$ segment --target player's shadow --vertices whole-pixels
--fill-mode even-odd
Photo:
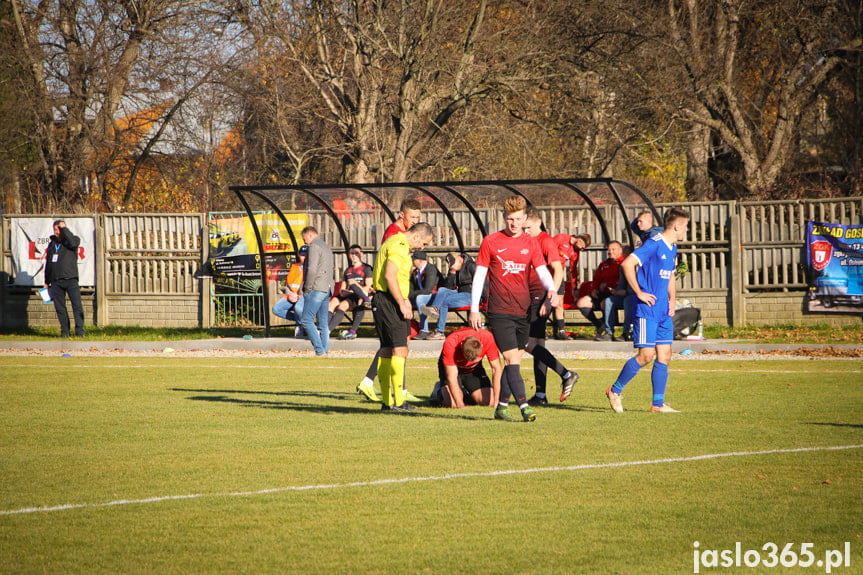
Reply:
[[[441,410],[428,409],[424,407],[417,411],[397,414],[382,412],[377,403],[366,402],[358,404],[357,394],[347,393],[324,393],[308,391],[290,391],[280,392],[236,390],[189,389],[179,388],[170,388],[171,391],[200,393],[205,395],[193,395],[185,398],[192,401],[215,402],[267,409],[314,412],[327,415],[338,414],[370,414],[385,413],[392,416],[431,417],[458,420],[486,420],[490,418],[452,413],[445,413]],[[303,402],[282,401],[258,399],[245,399],[241,397],[231,397],[226,394],[247,395],[264,395],[284,397],[314,397],[345,402],[345,405],[325,405]],[[373,408],[363,407],[363,403]]]
[[[863,429],[863,424],[838,423],[826,422],[807,422],[804,424],[809,425],[829,426],[838,427],[846,427]]]
[[[312,397],[318,397],[324,399],[348,401],[356,399],[356,394],[341,392],[322,392],[302,390],[294,391],[256,391],[237,389],[205,389],[183,388],[170,388],[170,391],[197,393],[232,394],[281,396]]]
[[[541,407],[542,410],[555,410],[579,412],[586,412],[601,413],[609,411],[609,408],[606,408],[589,405],[580,405],[572,403],[550,403]]]

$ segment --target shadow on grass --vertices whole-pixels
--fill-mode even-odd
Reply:
[[[580,405],[572,403],[550,403],[539,408],[538,412],[549,410],[559,410],[569,412],[585,412],[600,413],[609,411],[611,408],[606,408],[588,405]]]
[[[831,426],[834,427],[848,427],[852,428],[863,429],[863,424],[838,423],[822,422],[806,422],[805,425]]]
[[[323,414],[374,414],[381,413],[379,404],[363,400],[363,404],[368,405],[371,409],[356,405],[326,405],[298,402],[235,398],[223,394],[264,395],[287,397],[312,397],[353,403],[357,401],[357,394],[341,393],[325,393],[309,391],[291,391],[279,392],[259,391],[168,388],[172,391],[200,393],[218,395],[194,395],[186,398],[192,401],[199,401],[234,404],[246,407],[254,407],[266,409],[305,411]],[[429,406],[423,406],[421,410],[415,412],[392,414],[394,415],[414,417],[427,417],[460,420],[487,421],[491,418],[465,415],[453,412],[445,413],[443,408],[433,408]]]

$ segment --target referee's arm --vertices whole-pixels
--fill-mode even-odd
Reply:
[[[413,311],[410,302],[403,297],[399,284],[398,275],[399,270],[397,263],[387,259],[384,276],[386,281],[387,290],[399,306],[404,319],[411,319],[413,315]]]

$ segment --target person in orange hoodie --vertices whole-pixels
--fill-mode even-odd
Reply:
[[[304,299],[300,290],[303,283],[303,265],[308,252],[308,246],[304,245],[298,249],[298,262],[294,263],[289,270],[283,297],[278,300],[272,309],[273,314],[284,319],[296,322],[295,337],[303,337],[303,330],[299,322],[302,315],[304,304]]]

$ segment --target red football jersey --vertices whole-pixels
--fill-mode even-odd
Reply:
[[[531,265],[535,268],[546,265],[539,244],[536,239],[524,233],[516,237],[510,236],[502,230],[486,237],[482,242],[476,262],[478,266],[487,267],[489,284],[488,313],[522,316],[527,314],[530,304],[529,275]]]
[[[389,225],[386,229],[381,243],[385,242],[388,238],[398,233],[402,233],[405,231],[399,226],[398,222],[394,222]]]
[[[547,264],[563,261],[560,255],[557,244],[551,236],[545,232],[541,232],[535,239],[538,241],[543,257]],[[541,299],[545,296],[546,291],[541,282],[535,268],[531,267],[529,278],[530,278],[530,291],[532,299]],[[549,273],[553,272],[549,267]]]
[[[457,366],[459,373],[470,373],[479,365],[484,357],[488,357],[490,362],[499,361],[499,352],[491,332],[484,329],[476,330],[470,327],[465,327],[454,332],[448,336],[444,342],[441,354],[442,361],[445,366]],[[482,344],[482,354],[474,361],[470,363],[466,360],[462,352],[461,344],[468,336],[476,336]]]
[[[558,252],[565,264],[568,259],[570,267],[570,278],[575,286],[577,282],[577,263],[580,255],[580,251],[575,250],[571,243],[571,234],[562,233],[554,236],[554,240],[558,248]]]

